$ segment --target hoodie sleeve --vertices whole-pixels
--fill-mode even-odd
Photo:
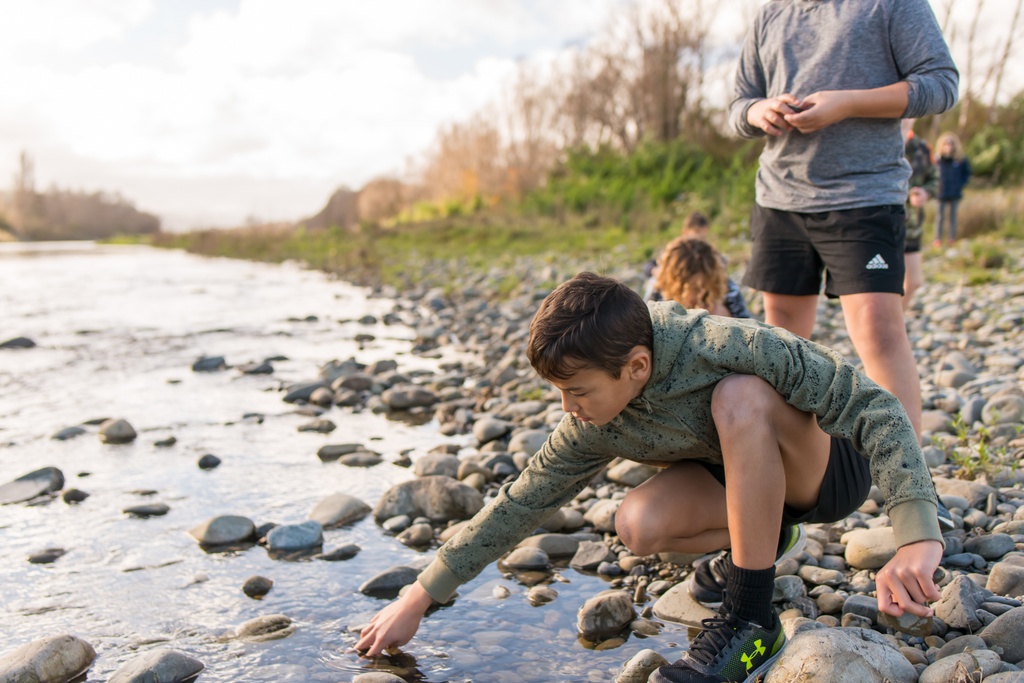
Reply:
[[[438,550],[437,557],[417,579],[433,599],[443,603],[449,600],[459,585],[473,579],[488,565],[529,535],[554,512],[572,499],[611,461],[611,457],[589,452],[583,428],[598,432],[596,427],[581,427],[572,416],[566,415],[544,445],[531,459],[527,467],[516,480],[501,487],[496,498],[468,522],[467,526]]]
[[[921,540],[942,541],[936,515],[936,496],[914,429],[898,399],[857,370],[835,351],[778,329],[759,327],[752,339],[753,362],[756,374],[766,380],[795,408],[815,414],[822,429],[831,435],[849,438],[857,450],[870,460],[872,478],[886,498],[885,508],[892,520],[898,547]]]

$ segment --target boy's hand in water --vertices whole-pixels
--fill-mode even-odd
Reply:
[[[374,616],[367,627],[362,630],[360,639],[354,647],[368,657],[373,657],[379,655],[388,648],[401,646],[410,641],[417,631],[422,618],[433,601],[418,582],[414,582],[401,597],[390,604]]]
[[[876,592],[880,611],[896,617],[909,613],[922,618],[933,616],[933,610],[928,607],[928,602],[939,600],[941,595],[933,579],[933,575],[941,560],[943,549],[938,541],[926,540],[902,546],[896,554],[876,575]]]

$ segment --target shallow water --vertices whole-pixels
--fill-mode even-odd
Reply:
[[[149,248],[59,243],[35,245],[0,244],[0,341],[24,335],[40,345],[30,350],[0,350],[0,484],[46,465],[61,468],[67,484],[90,493],[84,503],[0,506],[0,618],[4,637],[0,655],[40,637],[69,632],[88,640],[99,653],[85,680],[100,682],[140,651],[167,646],[193,655],[207,665],[199,681],[347,681],[359,671],[386,669],[410,681],[610,681],[625,660],[647,646],[675,658],[670,642],[685,642],[685,630],[670,625],[659,638],[630,640],[609,652],[588,650],[576,639],[575,614],[580,604],[607,585],[602,579],[562,568],[555,602],[531,608],[522,586],[492,567],[462,589],[456,603],[429,616],[402,656],[370,663],[349,650],[357,637],[348,631],[387,603],[357,593],[364,580],[391,566],[427,560],[432,555],[403,547],[367,518],[350,527],[325,532],[325,550],[355,542],[363,552],[346,562],[272,560],[261,547],[223,554],[205,554],[186,531],[216,514],[241,514],[260,524],[303,522],[317,501],[340,490],[373,504],[391,486],[413,474],[388,462],[367,470],[321,463],[314,453],[325,443],[362,442],[390,461],[409,448],[414,458],[442,442],[466,446],[472,438],[441,436],[434,421],[419,425],[333,407],[325,416],[339,426],[330,436],[296,431],[310,419],[282,401],[281,384],[311,380],[325,361],[353,357],[364,363],[395,357],[401,370],[432,369],[456,357],[451,350],[432,360],[410,354],[412,329],[354,322],[363,315],[389,312],[392,302],[368,298],[363,290],[298,267],[206,258]],[[264,643],[244,643],[222,638],[245,620],[276,612],[290,616],[298,626],[292,637]],[[101,444],[95,430],[64,442],[49,438],[60,429],[100,417],[124,417],[140,434],[132,445]],[[272,376],[244,376],[236,370],[194,374],[190,366],[200,355],[223,355],[232,366],[281,354]],[[162,501],[172,508],[166,516],[139,520],[120,513],[125,506]],[[240,587],[254,573],[271,578],[275,586],[262,602],[246,598]],[[49,547],[62,547],[69,552],[51,565],[29,565],[27,555]],[[224,461],[213,471],[200,471],[195,461],[208,452]],[[170,448],[156,448],[152,442],[174,435],[178,442]],[[513,592],[505,601],[491,596],[499,583]],[[376,338],[361,345],[352,337],[368,333]]]

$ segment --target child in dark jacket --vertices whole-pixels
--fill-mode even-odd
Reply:
[[[649,678],[654,683],[749,681],[770,668],[786,640],[772,602],[775,560],[791,543],[795,524],[841,520],[863,503],[873,479],[885,495],[898,551],[875,576],[879,610],[891,615],[931,616],[927,603],[940,597],[932,576],[943,554],[934,491],[913,427],[895,396],[878,386],[832,350],[756,321],[713,316],[669,302],[648,303],[621,282],[584,272],[560,286],[543,301],[531,325],[527,353],[533,368],[559,390],[566,416],[516,480],[504,485],[496,498],[440,549],[435,559],[400,598],[375,615],[355,646],[370,656],[410,641],[431,603],[449,601],[459,585],[471,580],[578,494],[617,456],[665,467],[626,496],[614,517],[618,538],[637,556],[665,552],[705,553],[728,547],[725,584],[718,587],[721,603],[718,617],[704,620],[687,653],[674,664],[663,666]]]
[[[945,226],[948,225],[948,241],[952,242],[956,240],[958,207],[963,194],[963,190],[971,175],[971,169],[968,159],[964,156],[961,141],[955,133],[947,132],[940,137],[936,146],[939,154],[938,164],[939,172],[939,208],[937,216],[937,224],[935,246],[941,245],[945,235]]]

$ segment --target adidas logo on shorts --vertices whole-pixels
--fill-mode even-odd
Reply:
[[[886,261],[882,258],[880,254],[876,254],[866,265],[866,269],[888,269],[889,267]]]

